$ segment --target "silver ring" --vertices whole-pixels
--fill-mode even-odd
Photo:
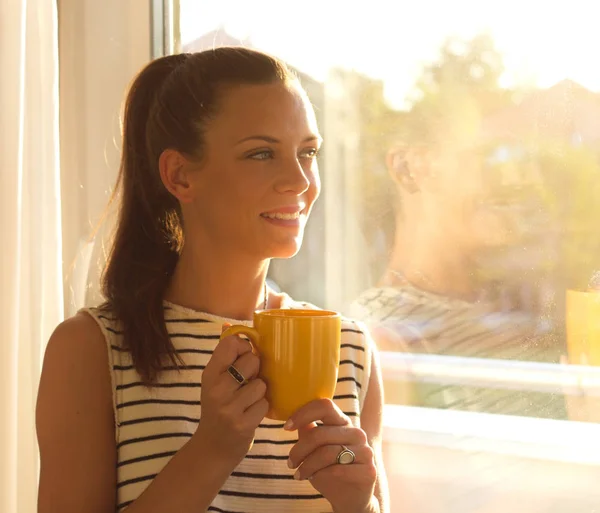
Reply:
[[[238,384],[242,386],[248,383],[247,379],[242,375],[234,365],[230,365],[227,370],[228,372]]]
[[[355,462],[355,453],[346,446],[342,445],[342,449],[337,457],[337,464],[344,465],[351,464]]]

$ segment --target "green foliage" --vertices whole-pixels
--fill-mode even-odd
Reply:
[[[499,81],[504,69],[502,57],[495,48],[490,37],[486,35],[478,35],[470,41],[463,41],[452,38],[446,40],[442,47],[437,61],[424,67],[423,73],[416,83],[412,107],[409,112],[409,119],[402,131],[409,140],[424,143],[434,143],[441,137],[451,132],[460,140],[467,140],[476,138],[480,128],[480,122],[485,116],[501,107],[509,105],[511,100],[510,93],[500,87]]]

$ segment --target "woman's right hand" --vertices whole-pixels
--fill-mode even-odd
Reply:
[[[268,404],[265,398],[266,384],[258,377],[259,359],[252,351],[252,346],[248,341],[236,336],[230,336],[220,340],[203,372],[201,399],[201,418],[196,432],[194,436],[204,438],[226,458],[230,458],[235,465],[241,461],[252,446],[256,428],[264,418],[268,410]],[[249,381],[244,385],[240,385],[227,370],[231,364]]]

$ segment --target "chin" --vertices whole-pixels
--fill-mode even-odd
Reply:
[[[300,251],[302,244],[302,240],[296,240],[285,243],[273,244],[269,246],[268,254],[267,258],[288,259],[293,257]]]

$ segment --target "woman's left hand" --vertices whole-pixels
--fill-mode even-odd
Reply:
[[[285,425],[285,430],[298,430],[298,441],[290,451],[288,465],[292,468],[297,468],[295,478],[300,480],[309,479],[312,486],[330,502],[335,512],[354,513],[364,513],[373,511],[375,484],[377,480],[377,471],[374,459],[374,452],[368,443],[367,436],[363,430],[353,426],[349,418],[330,400],[317,400],[306,405],[293,414]],[[346,447],[355,454],[355,462],[348,464],[337,463],[337,457]]]

